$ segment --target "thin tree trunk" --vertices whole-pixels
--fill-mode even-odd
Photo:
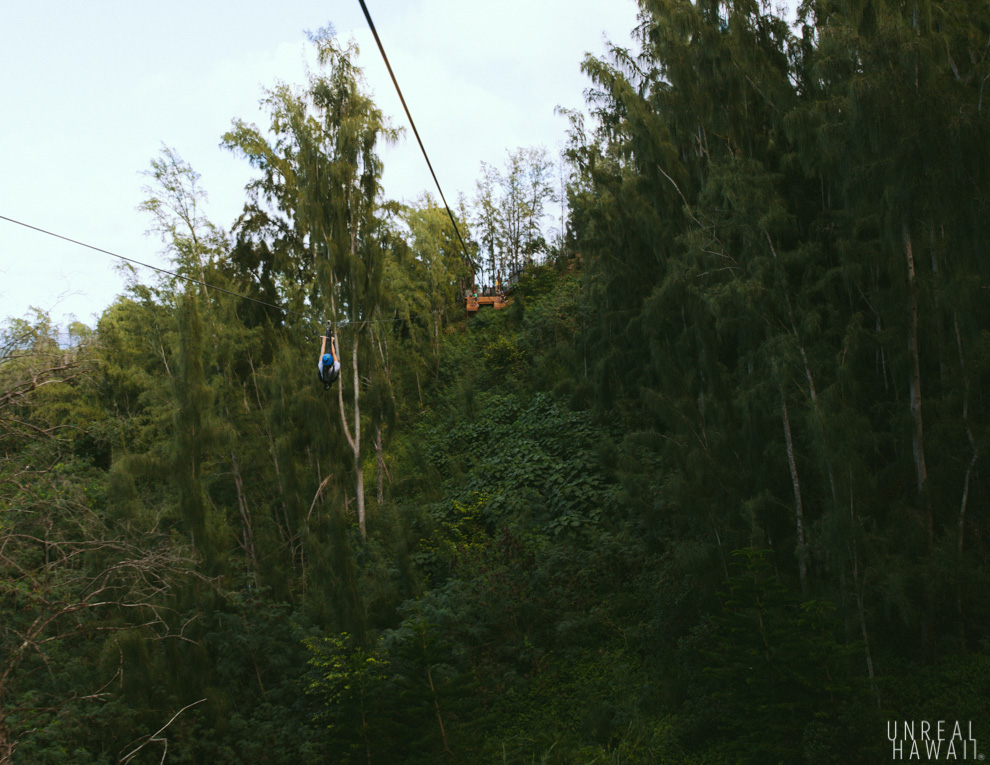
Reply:
[[[159,338],[159,349],[160,353],[167,376],[170,377],[172,376],[167,360],[163,345]]]
[[[875,678],[875,673],[865,615],[863,595],[857,582],[856,595],[857,609],[863,640],[865,656],[868,672],[868,677],[871,689],[875,695],[878,709],[882,708],[880,691]],[[854,564],[854,580],[856,577],[856,568],[855,561],[856,559],[855,542],[853,546]]]
[[[337,382],[339,409],[346,439],[352,450],[356,477],[356,493],[358,521],[362,539],[367,539],[365,518],[364,482],[361,462],[360,425],[360,381],[358,363],[359,338],[365,323],[360,326],[356,326],[353,334],[352,347],[353,411],[354,424],[353,434],[349,428],[343,398],[342,384]],[[351,257],[356,257],[357,249],[357,227],[352,219],[349,226]],[[336,322],[336,311],[335,286],[331,270],[330,293],[332,316]],[[355,309],[353,300],[351,306],[352,316]],[[328,249],[331,241],[326,237]],[[350,193],[348,189],[348,203],[350,203]]]
[[[264,430],[267,437],[270,453],[275,471],[276,475],[276,483],[278,490],[283,516],[288,524],[288,514],[287,505],[277,452],[272,431],[266,424]],[[257,382],[257,374],[253,364],[253,360],[249,355],[248,359],[252,372],[252,379],[259,411],[263,413],[264,411]],[[287,542],[290,536],[288,525],[287,525],[285,531]]]
[[[439,381],[440,375],[440,347],[439,330],[441,319],[437,314],[437,311],[433,311],[433,352],[435,363],[435,379]]]
[[[861,632],[862,636],[870,686],[876,698],[878,710],[882,706],[880,692],[875,680],[875,673],[869,637],[865,615],[864,598],[859,573],[858,548],[855,537],[856,529],[856,521],[854,503],[852,491],[852,481],[850,476],[850,506],[849,504],[852,537],[851,544],[854,589]]]
[[[427,676],[431,691],[433,694],[435,710],[443,743],[443,752],[448,755],[448,762],[452,753],[446,735],[443,721],[440,709],[438,696],[432,678],[431,668],[427,665]]]
[[[356,482],[357,502],[358,523],[362,538],[366,541],[367,537],[365,515],[364,484],[363,470],[361,468],[359,455],[355,455]]]
[[[972,471],[979,458],[979,450],[973,435],[968,415],[968,409],[970,389],[970,385],[965,363],[962,347],[961,334],[958,322],[958,315],[954,315],[954,326],[957,349],[964,388],[962,415],[968,441],[972,450],[972,456],[966,471],[958,520],[958,555],[962,555],[964,547],[964,539],[965,523],[970,483]]]
[[[923,503],[928,478],[924,447],[924,439],[922,409],[922,399],[918,337],[919,311],[917,286],[911,236],[905,223],[903,229],[904,247],[908,277],[909,317],[908,349],[911,357],[910,380],[910,408],[914,424],[912,448],[916,470],[917,490],[919,498]],[[934,538],[933,520],[930,507],[926,506],[923,512],[929,547],[933,546]]]
[[[385,475],[387,471],[383,454],[382,425],[379,421],[376,425],[376,433],[375,446],[377,461],[377,501],[380,506],[384,501],[384,493],[383,489]],[[379,353],[381,359],[389,394],[394,406],[395,400],[392,387],[390,361],[388,353],[387,340],[383,338],[381,333],[377,336],[370,331],[371,326],[369,323],[369,332],[372,336],[372,340],[377,342]]]
[[[365,744],[367,761],[368,765],[372,765],[372,759],[370,747],[370,741],[368,733],[368,725],[366,719],[366,714],[362,697],[361,712],[362,736]]]
[[[972,471],[978,460],[979,453],[974,448],[974,452],[968,465],[964,480],[964,483],[958,519],[958,543],[957,552],[961,557],[964,547],[964,541],[965,523],[969,491]]]
[[[816,427],[820,435],[822,452],[833,501],[833,506],[838,512],[838,495],[828,448],[825,436],[824,417],[820,409],[817,390],[807,353],[799,333],[790,296],[785,287],[784,291],[791,329],[802,360]],[[764,230],[775,261],[778,260],[777,253],[769,233]],[[792,477],[796,478],[796,467],[792,472]],[[781,394],[783,402],[783,389]]]
[[[965,523],[971,475],[978,459],[978,453],[975,449],[966,471],[958,519],[958,544],[957,553],[961,560],[964,547],[964,541]],[[965,651],[966,639],[964,613],[962,595],[963,583],[960,578],[956,586],[956,595],[957,617],[959,621],[960,638]]]
[[[352,366],[354,385],[354,458],[357,483],[356,484],[358,521],[362,539],[366,539],[365,505],[363,471],[361,463],[360,434],[360,381],[358,369],[358,346],[356,334],[352,356]]]
[[[727,581],[731,578],[727,566],[724,550],[715,520],[711,513],[709,513],[709,518],[713,524],[713,528],[719,550],[721,563],[722,562],[725,579]]]
[[[797,551],[801,589],[803,595],[807,595],[807,553],[800,482],[797,468],[787,407],[782,385],[779,389],[781,397],[781,413],[786,445],[787,454],[795,502],[795,512]]]
[[[376,430],[376,438],[375,445],[377,461],[377,492],[376,499],[380,506],[384,501],[383,485],[384,477],[384,464],[382,440],[382,431],[380,423]]]
[[[954,326],[956,342],[964,388],[963,405],[963,417],[968,441],[972,450],[972,456],[966,469],[958,518],[958,531],[957,554],[961,560],[964,550],[965,526],[968,501],[972,472],[979,458],[979,450],[972,432],[968,416],[968,409],[970,389],[969,379],[966,370],[958,319],[958,315],[954,315]],[[961,639],[964,647],[966,642],[962,596],[962,581],[957,583],[956,603],[959,622]]]
[[[885,392],[889,392],[892,383],[888,377],[888,371],[885,350],[881,344],[877,352],[877,361],[882,377]],[[882,331],[882,325],[879,316],[877,316],[875,328],[878,338]]]
[[[13,765],[14,742],[11,739],[9,729],[6,723],[6,716],[0,711],[0,765]]]
[[[390,361],[387,344],[387,338],[383,339],[381,332],[377,335],[369,331],[373,341],[377,343],[380,357],[382,361],[383,368],[390,393],[392,389],[391,370]]]
[[[944,387],[947,383],[947,358],[945,336],[945,329],[942,311],[941,283],[939,277],[939,262],[934,227],[934,223],[929,223],[929,234],[931,253],[931,266],[934,282],[933,296],[934,304],[933,313],[935,317],[938,342],[937,343],[940,385]]]
[[[242,524],[243,547],[257,578],[257,560],[252,522],[250,513],[243,487],[243,483],[238,461],[235,451],[231,450],[232,467]]]
[[[346,439],[353,453],[356,478],[356,493],[358,522],[363,540],[367,538],[365,518],[364,483],[360,454],[360,382],[358,366],[358,349],[360,333],[356,331],[353,336],[352,355],[352,376],[354,389],[353,396],[353,414],[354,420],[353,433],[348,424],[343,398],[343,392],[342,385],[338,384],[338,400],[341,417]]]
[[[791,326],[803,363],[815,420],[816,427],[820,432],[822,452],[833,501],[833,506],[837,511],[839,506],[837,489],[825,434],[824,416],[820,409],[817,391],[813,375],[804,345],[800,338],[788,296],[788,308],[790,315]]]
[[[202,284],[201,290],[210,329],[212,342],[214,347],[215,359],[214,367],[219,377],[224,375],[220,362],[220,357],[219,342],[214,314],[212,306],[206,286],[207,282],[206,277],[205,270],[199,248],[198,240],[194,236],[194,240]]]

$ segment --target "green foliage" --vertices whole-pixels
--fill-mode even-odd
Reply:
[[[458,558],[463,555],[474,556],[490,541],[484,520],[484,510],[490,498],[489,494],[474,494],[468,502],[453,500],[448,504],[434,505],[428,515],[433,529],[429,537],[421,540],[416,551],[411,558],[433,584],[438,584],[449,577]]]
[[[456,479],[467,473],[461,485],[468,496],[488,496],[481,515],[492,531],[509,519],[528,528],[540,528],[554,535],[569,532],[588,532],[606,517],[612,508],[612,496],[609,478],[598,462],[595,449],[602,436],[601,430],[593,425],[589,414],[570,411],[547,394],[538,394],[527,399],[512,395],[496,397],[486,402],[483,414],[471,420],[444,424],[422,436],[427,440],[423,450],[440,475]]]
[[[865,673],[877,703],[883,703],[873,649],[880,642],[923,662],[982,644],[982,611],[968,598],[984,575],[969,565],[971,552],[985,558],[984,527],[967,509],[988,487],[975,475],[988,418],[973,383],[988,326],[969,288],[985,279],[988,113],[980,105],[987,59],[971,55],[989,20],[984,10],[964,18],[958,3],[802,3],[794,31],[763,3],[662,1],[645,3],[635,51],[615,49],[606,60],[586,59],[596,120],[591,132],[572,114],[570,200],[589,314],[590,374],[601,416],[621,417],[625,432],[618,446],[622,494],[656,550],[709,548],[693,565],[711,598],[711,565],[726,565],[727,550],[749,546],[771,549],[779,586],[792,597],[834,603],[846,645],[862,654],[847,679]]]
[[[513,294],[521,294],[525,299],[534,300],[544,296],[551,292],[557,285],[558,277],[552,264],[543,264],[528,267],[521,275],[518,282],[513,289]]]
[[[498,337],[485,345],[482,351],[481,362],[483,366],[485,379],[494,381],[504,376],[509,376],[519,372],[525,362],[525,356],[514,343],[504,337]]]
[[[987,688],[990,681],[990,664],[985,654],[972,653],[965,655],[947,656],[936,665],[919,665],[890,656],[888,660],[893,663],[889,676],[883,683],[884,705],[883,715],[886,720],[922,720],[943,719],[949,721],[972,722],[973,737],[979,742],[990,739],[990,728],[987,724]]]
[[[382,723],[382,684],[388,675],[388,661],[377,651],[370,652],[352,645],[348,634],[343,634],[306,642],[310,654],[311,677],[307,686],[307,693],[318,698],[321,707],[316,719],[324,724],[335,742],[348,742],[348,747],[340,754],[343,762],[372,760],[373,741],[376,751],[379,743],[377,730]]]
[[[543,222],[548,213],[547,206],[558,199],[552,181],[553,165],[544,147],[518,148],[509,152],[502,169],[482,161],[475,200],[475,224],[479,234],[479,253],[486,283],[493,286],[500,277],[504,285],[509,275],[517,273],[524,267],[543,260],[549,249],[544,233]]]
[[[497,732],[495,742],[506,762],[526,762],[538,757],[547,762],[607,762],[640,763],[656,762],[665,754],[672,752],[674,743],[669,721],[660,718],[647,726],[638,713],[637,706],[642,700],[642,678],[645,672],[640,659],[620,648],[586,650],[568,657],[551,656],[522,688],[503,697],[496,705],[496,717],[503,721]]]
[[[0,761],[13,746],[23,761],[119,763],[144,742],[134,761],[187,762],[835,762],[879,762],[887,719],[972,719],[978,740],[987,739],[987,526],[985,452],[990,429],[990,329],[984,302],[988,208],[987,9],[955,1],[801,3],[795,28],[760,3],[643,1],[636,49],[586,61],[592,122],[570,113],[568,246],[574,256],[525,271],[510,309],[460,320],[460,290],[469,272],[448,217],[428,196],[405,208],[381,198],[379,144],[398,137],[365,90],[353,51],[324,30],[313,37],[322,67],[301,90],[281,84],[266,93],[270,130],[236,122],[223,141],[258,169],[233,241],[202,216],[199,176],[168,147],[152,162],[144,209],[180,274],[289,308],[288,314],[169,279],[131,287],[90,332],[76,326],[66,343],[46,317],[8,323],[0,339]],[[484,166],[470,255],[497,272],[549,253],[541,228],[550,187],[545,153],[514,152],[502,172]],[[317,330],[296,319],[312,312],[337,318],[348,372],[328,395],[314,382]]]
[[[880,728],[875,708],[871,709],[866,681],[853,675],[858,646],[841,644],[837,639],[839,627],[835,620],[836,605],[825,601],[797,601],[771,572],[765,552],[751,549],[736,551],[735,575],[726,582],[721,613],[707,627],[703,684],[692,692],[711,705],[695,724],[715,727],[720,737],[705,744],[729,755],[734,761],[759,762],[797,761],[803,758],[839,763],[863,756],[870,747],[872,732]]]

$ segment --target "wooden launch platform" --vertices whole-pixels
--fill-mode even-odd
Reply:
[[[480,296],[476,297],[470,296],[466,297],[466,310],[469,315],[478,312],[481,306],[491,305],[496,311],[507,307],[510,301],[500,294],[495,296]]]

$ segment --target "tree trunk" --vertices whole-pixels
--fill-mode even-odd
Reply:
[[[969,407],[970,383],[966,369],[958,320],[958,316],[954,314],[954,329],[964,390],[962,409],[962,415],[967,437],[972,451],[972,455],[965,476],[958,520],[958,555],[962,555],[964,547],[964,539],[965,523],[971,476],[979,457],[979,451],[972,430],[968,415]]]
[[[240,514],[242,523],[243,547],[257,578],[257,559],[254,538],[253,527],[245,493],[238,460],[235,451],[231,450],[232,467]]]
[[[267,438],[276,478],[276,484],[279,494],[282,513],[286,523],[284,534],[287,541],[291,538],[288,522],[288,511],[283,482],[273,433],[266,423],[264,428]],[[257,374],[253,364],[253,360],[249,355],[248,359],[252,372],[252,380],[259,412],[265,411],[260,395],[257,380]],[[281,531],[281,523],[277,524]]]
[[[431,668],[427,665],[427,676],[430,688],[433,695],[435,711],[443,744],[443,752],[447,755],[448,761],[452,754],[445,731],[444,725],[439,704],[439,699],[433,682]]]
[[[781,413],[786,445],[788,461],[795,501],[796,541],[800,583],[803,596],[807,594],[807,550],[804,527],[803,508],[800,483],[796,463],[788,413],[783,388],[780,386],[781,404]]]
[[[435,364],[435,378],[438,382],[440,378],[440,344],[439,331],[442,318],[437,311],[433,311],[433,352]]]
[[[358,521],[362,539],[366,539],[365,503],[363,473],[361,461],[360,403],[360,379],[358,369],[358,342],[356,332],[352,354],[352,365],[354,389],[354,456],[356,476],[356,492]]]
[[[979,458],[979,450],[972,432],[968,415],[969,407],[970,384],[966,369],[957,315],[954,315],[954,326],[956,342],[964,390],[962,414],[968,440],[972,451],[972,455],[965,474],[958,518],[958,531],[957,552],[960,560],[963,554],[964,548],[966,517],[972,472]],[[957,615],[959,619],[960,637],[964,647],[966,642],[963,604],[962,599],[962,581],[957,583],[956,601]]]
[[[361,461],[360,426],[360,381],[358,363],[359,332],[356,331],[353,336],[352,355],[352,377],[354,389],[353,396],[353,434],[348,423],[343,398],[343,389],[341,384],[337,384],[339,408],[346,439],[351,448],[354,459],[354,467],[356,475],[356,499],[358,522],[361,533],[362,539],[367,539],[365,516],[364,483]]]
[[[850,474],[850,502],[849,506],[851,527],[851,552],[853,571],[853,580],[858,616],[861,630],[870,686],[876,698],[878,710],[882,707],[880,692],[875,680],[875,673],[867,625],[865,616],[864,599],[859,572],[858,549],[855,537],[856,531],[856,520],[852,485]]]
[[[380,423],[376,430],[376,438],[375,445],[377,461],[377,492],[376,499],[380,506],[384,501],[383,485],[385,464],[384,466],[382,439],[382,431]]]
[[[14,742],[11,739],[9,729],[6,723],[6,716],[0,711],[0,765],[13,765]]]
[[[925,506],[922,512],[930,549],[934,542],[934,531],[931,510],[925,501],[925,492],[928,480],[924,448],[924,441],[920,368],[920,357],[918,343],[918,331],[919,315],[918,296],[911,236],[905,223],[903,229],[904,247],[908,278],[909,318],[908,348],[910,355],[910,408],[914,424],[912,447],[916,471],[917,490],[919,499]]]

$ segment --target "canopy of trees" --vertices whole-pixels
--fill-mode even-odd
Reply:
[[[399,137],[366,92],[354,53],[325,29],[312,37],[322,65],[301,88],[281,84],[265,94],[269,126],[234,122],[222,143],[258,171],[230,233],[203,218],[198,174],[170,147],[150,162],[143,208],[180,276],[130,288],[92,328],[60,333],[44,315],[6,322],[0,336],[0,765],[19,763],[729,763],[890,761],[889,721],[960,721],[982,748],[990,739],[990,518],[986,453],[990,445],[990,6],[951,0],[805,0],[792,27],[766,4],[747,0],[642,0],[637,48],[587,60],[589,119],[570,111],[566,174],[567,237],[545,226],[558,192],[545,150],[516,149],[503,167],[483,165],[473,206],[457,214],[472,251],[464,255],[448,215],[428,196],[403,206],[382,196],[379,145]],[[508,310],[464,318],[461,289],[475,260],[495,275],[527,263]],[[329,393],[315,378],[322,318],[332,323],[343,353],[342,377]]]

